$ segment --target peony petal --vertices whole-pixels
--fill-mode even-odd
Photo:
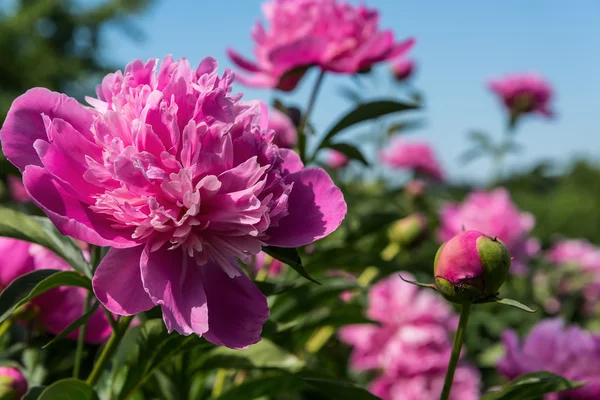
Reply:
[[[154,303],[161,306],[163,314],[163,318],[169,332],[175,330],[181,334],[188,335],[194,333],[198,335],[204,334],[208,329],[209,318],[207,300],[200,271],[205,267],[197,264],[194,258],[187,256],[181,248],[169,250],[167,244],[155,251],[151,251],[151,246],[147,245],[141,255],[141,266],[143,286]],[[213,285],[213,281],[208,284]]]
[[[234,50],[229,47],[226,51],[228,55],[234,64],[243,69],[250,72],[261,72],[261,69],[254,63],[248,60]]]
[[[259,341],[263,324],[268,320],[269,312],[266,298],[262,293],[236,264],[232,259],[230,265],[241,273],[232,279],[215,263],[209,262],[200,269],[208,304],[209,330],[203,335],[206,339],[217,345],[221,345],[236,349],[244,348]]]
[[[68,194],[54,178],[46,171],[38,166],[30,165],[25,170],[23,174],[23,182],[34,203],[43,210],[62,233],[91,244],[121,248],[136,246],[137,242],[131,240],[130,230],[117,230],[112,227],[110,221],[104,219],[103,215],[93,213],[88,207]]]
[[[288,43],[273,50],[269,55],[269,59],[275,68],[278,74],[282,75],[292,70],[303,67],[307,67],[320,63],[324,54],[323,49],[327,44],[323,39],[312,37],[305,37],[293,42]]]
[[[99,301],[109,310],[114,313],[120,315],[133,315],[150,309],[155,306],[148,294],[145,290],[142,284],[140,264],[140,259],[144,246],[140,246],[124,249],[119,249],[111,248],[106,255],[98,267],[94,275],[92,282],[94,292]]]
[[[291,174],[302,170],[304,167],[299,155],[294,151],[289,149],[280,149],[279,152],[280,156],[283,158],[282,169],[283,173]]]
[[[319,168],[308,168],[289,175],[285,179],[286,183],[293,183],[294,185],[288,200],[288,215],[280,220],[279,225],[268,230],[269,238],[264,241],[269,245],[283,247],[298,247],[311,243],[328,235],[339,227],[345,216],[347,209],[342,193],[325,171]]]
[[[42,114],[52,118],[59,118],[67,122],[77,131],[87,138],[91,140],[92,135],[89,129],[96,114],[93,110],[83,106],[74,99],[62,94],[50,91],[44,88],[34,88],[14,100],[0,133],[4,155],[22,171],[29,165],[42,165],[32,143],[39,139],[48,140]]]

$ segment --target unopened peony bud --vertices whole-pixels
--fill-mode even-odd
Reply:
[[[511,257],[506,247],[500,240],[488,236],[478,231],[470,230],[457,235],[441,246],[436,255],[434,265],[435,285],[447,300],[461,304],[478,302],[495,297],[499,289],[507,277],[510,269]]]
[[[427,233],[427,220],[425,216],[420,213],[416,213],[398,220],[393,223],[388,231],[388,236],[390,241],[398,244],[404,247],[413,245],[421,239]]]
[[[8,367],[0,367],[0,400],[20,400],[27,391],[27,383],[24,377],[18,369],[12,367]]]
[[[415,69],[415,65],[413,61],[409,59],[401,59],[392,63],[392,72],[396,80],[401,82],[411,77]]]

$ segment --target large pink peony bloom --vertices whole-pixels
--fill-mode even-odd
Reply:
[[[367,8],[363,5],[356,6],[335,0],[274,0],[263,4],[263,11],[270,27],[268,30],[259,21],[255,26],[252,33],[255,44],[256,63],[249,61],[233,50],[228,48],[228,53],[234,63],[247,72],[238,79],[248,86],[275,88],[286,91],[293,90],[309,67],[317,66],[326,71],[349,74],[369,70],[375,63],[396,58],[405,53],[414,43],[413,39],[397,43],[392,32],[379,30],[379,15],[377,11]]]
[[[14,239],[0,238],[0,287],[0,291],[14,280],[20,276],[33,271],[42,269],[71,270],[66,262],[50,251],[38,245]],[[83,314],[82,312],[87,293],[85,289],[73,287],[60,287],[52,289],[33,299],[31,305],[35,311],[36,319],[47,332],[57,335]],[[101,343],[107,340],[111,333],[111,328],[102,310],[97,310],[89,320],[86,335],[86,341],[90,343]],[[74,331],[66,337],[75,340],[78,336],[78,331]]]
[[[546,400],[595,400],[600,398],[600,336],[589,333],[575,326],[566,327],[561,319],[551,319],[542,321],[535,326],[520,345],[518,335],[513,331],[508,329],[503,335],[503,342],[506,348],[506,355],[498,362],[498,371],[509,379],[513,379],[524,374],[545,370],[576,381],[587,382],[585,386],[571,391],[548,395]]]
[[[277,109],[275,108],[270,110],[268,128],[273,130],[275,132],[273,140],[273,143],[281,148],[293,148],[297,143],[298,138],[297,135],[297,130],[289,116]]]
[[[380,160],[385,164],[395,169],[407,169],[424,175],[432,179],[439,181],[444,181],[444,175],[434,152],[428,143],[419,141],[412,142],[408,142],[402,139],[395,139],[387,149],[380,151]]]
[[[342,328],[339,333],[340,339],[353,347],[350,363],[353,368],[360,371],[379,370],[383,373],[369,386],[372,392],[386,400],[437,398],[441,392],[446,369],[452,348],[452,331],[456,329],[457,319],[448,303],[432,292],[423,290],[402,281],[398,275],[394,275],[373,286],[369,293],[369,303],[366,316],[380,325],[365,324],[351,325]],[[463,388],[453,393],[453,399],[478,399],[479,377],[477,371],[462,362],[457,371],[456,383]],[[427,397],[413,397],[418,387],[433,395]],[[410,385],[400,385],[401,382],[414,382]],[[467,382],[462,382],[465,375],[470,377]],[[411,278],[408,273],[403,273],[403,278]]]
[[[26,393],[28,389],[28,385],[27,381],[21,372],[17,368],[6,366],[0,366],[0,398],[10,400],[20,400]]]
[[[2,145],[7,158],[23,171],[25,186],[35,202],[63,233],[92,244],[112,247],[95,272],[93,285],[96,296],[113,313],[131,316],[160,304],[167,328],[188,335],[194,332],[219,345],[242,348],[260,340],[261,329],[269,314],[265,297],[240,269],[235,259],[246,262],[265,245],[288,247],[303,246],[327,235],[339,226],[346,212],[344,198],[325,171],[316,168],[305,169],[296,153],[273,145],[273,131],[267,130],[266,106],[258,102],[241,102],[241,95],[230,95],[233,74],[227,70],[221,78],[216,73],[217,61],[206,57],[194,71],[185,58],[176,62],[168,55],[157,72],[157,60],[133,61],[121,72],[109,74],[97,88],[98,99],[87,99],[95,108],[87,108],[67,96],[39,88],[30,90],[13,103],[1,132]]]
[[[495,236],[504,242],[513,258],[510,272],[521,274],[525,271],[528,258],[536,254],[539,250],[538,240],[528,237],[535,224],[535,219],[531,214],[519,211],[512,201],[508,192],[501,187],[488,192],[481,191],[469,194],[462,204],[454,203],[449,203],[443,206],[440,212],[441,225],[439,233],[439,241],[445,242],[464,229],[469,230],[477,230],[489,236]]]
[[[509,75],[501,79],[490,81],[489,87],[500,99],[509,112],[514,115],[534,112],[542,115],[546,117],[552,117],[553,113],[549,104],[553,96],[552,89],[548,82],[538,75],[529,73],[530,74],[519,74]]]

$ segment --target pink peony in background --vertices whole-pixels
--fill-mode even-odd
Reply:
[[[342,168],[348,165],[350,159],[342,153],[336,150],[329,150],[325,159],[325,163],[329,168],[336,169]]]
[[[218,77],[216,59],[204,58],[195,70],[184,58],[176,62],[168,55],[158,69],[158,60],[132,61],[125,69],[106,76],[97,88],[97,98],[86,98],[94,108],[84,107],[72,98],[40,88],[32,89],[14,101],[0,134],[5,156],[23,171],[25,185],[33,200],[48,216],[61,232],[91,244],[112,247],[99,266],[93,279],[94,293],[107,308],[118,315],[133,315],[160,305],[167,328],[185,335],[195,333],[218,345],[242,348],[259,341],[262,327],[269,314],[266,298],[237,265],[236,258],[246,263],[266,245],[285,247],[303,246],[326,236],[339,226],[346,213],[346,206],[342,194],[325,171],[317,168],[304,168],[297,153],[273,145],[274,132],[267,129],[266,107],[259,102],[242,102],[240,94],[230,94],[234,75],[228,70]]]
[[[269,111],[269,118],[268,129],[272,129],[275,133],[274,134],[273,143],[281,148],[293,148],[297,143],[297,131],[292,121],[289,116],[277,109],[275,107]]]
[[[339,334],[340,340],[353,347],[350,360],[352,368],[359,371],[377,370],[381,373],[369,386],[370,391],[385,400],[422,399],[439,398],[452,346],[452,335],[459,321],[448,303],[432,291],[426,291],[402,281],[399,276],[395,274],[375,284],[369,292],[369,301],[366,316],[380,325],[366,324],[351,325],[341,328]],[[457,370],[452,398],[456,400],[477,400],[479,396],[479,376],[477,370],[462,361]],[[401,273],[405,279],[412,279],[409,273]],[[415,397],[420,392],[422,397]]]
[[[268,276],[275,277],[281,275],[283,272],[283,268],[284,264],[280,261],[271,257],[264,252],[261,252],[254,256],[250,264],[251,268],[255,274],[264,269],[266,269]]]
[[[15,176],[9,175],[7,178],[8,187],[10,195],[13,201],[20,203],[25,203],[30,201],[30,198],[22,182],[21,178]]]
[[[507,190],[503,188],[498,188],[488,192],[482,191],[470,193],[462,203],[448,203],[441,208],[440,215],[440,222],[439,241],[445,242],[464,229],[469,230],[476,230],[493,237],[498,237],[505,244],[513,258],[511,265],[511,272],[515,274],[522,274],[526,271],[528,259],[539,252],[539,244],[537,240],[528,237],[535,224],[534,218],[531,214],[518,210],[512,201]]]
[[[553,117],[553,112],[550,107],[550,102],[553,96],[553,92],[549,83],[537,74],[529,73],[508,75],[500,79],[490,81],[489,87],[500,99],[511,115],[517,115],[525,113],[537,113],[547,117]]]
[[[0,238],[0,287],[1,291],[14,280],[20,276],[33,271],[42,269],[71,270],[67,263],[49,250],[38,245],[14,239]],[[86,289],[74,287],[60,287],[52,289],[33,299],[30,305],[34,310],[37,322],[48,332],[55,335],[61,332],[82,315],[84,304],[87,294]],[[86,341],[90,343],[102,343],[107,340],[112,331],[103,311],[98,308],[89,320],[86,335]],[[78,329],[67,336],[67,338],[77,340]]]
[[[286,91],[294,90],[308,68],[315,65],[325,71],[348,74],[367,71],[376,63],[397,58],[412,47],[414,40],[410,39],[402,42],[396,42],[393,33],[388,30],[379,30],[379,13],[362,5],[357,6],[337,0],[273,0],[263,4],[263,12],[268,23],[267,29],[260,21],[256,24],[252,32],[252,37],[255,43],[254,53],[256,62],[249,61],[232,49],[228,49],[228,53],[233,62],[246,73],[239,77],[240,82],[249,86],[275,88]]]
[[[391,66],[392,72],[397,81],[403,81],[411,77],[415,69],[415,65],[414,61],[410,59],[401,58],[396,60],[392,61]]]
[[[380,158],[381,162],[394,169],[406,169],[426,176],[437,181],[444,181],[444,175],[433,150],[429,144],[421,141],[409,142],[402,139],[396,139],[385,149],[380,152]]]
[[[545,370],[575,381],[588,382],[582,387],[571,391],[547,395],[545,400],[595,400],[600,398],[600,336],[587,332],[576,326],[565,326],[564,321],[558,318],[541,321],[535,326],[520,344],[517,333],[511,330],[504,332],[502,339],[506,349],[506,354],[498,363],[498,371],[507,378],[512,379],[524,374]]]
[[[0,366],[0,398],[8,400],[19,400],[24,396],[28,389],[28,385],[26,380],[22,373],[17,368],[6,366]]]

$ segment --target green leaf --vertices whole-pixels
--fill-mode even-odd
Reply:
[[[320,284],[319,282],[312,278],[304,268],[300,257],[297,249],[293,248],[284,248],[269,246],[263,247],[263,251],[272,257],[288,265],[296,271],[301,275],[307,279],[315,283]]]
[[[422,120],[413,120],[411,121],[406,121],[394,123],[390,124],[387,129],[387,134],[390,135],[407,131],[420,128],[425,124]]]
[[[41,393],[47,388],[44,386],[38,386],[34,387],[30,387],[27,392],[21,400],[38,400]]]
[[[304,381],[319,392],[328,396],[332,400],[346,400],[350,399],[355,400],[377,400],[380,399],[366,390],[366,389],[355,386],[349,383],[324,379],[310,378],[304,377]]]
[[[515,399],[524,400],[535,400],[543,397],[543,395],[577,388],[583,386],[583,383],[572,381],[546,371],[542,371],[521,376],[504,386],[501,391],[488,393],[483,396],[481,400],[511,400]]]
[[[37,400],[95,400],[99,398],[91,387],[81,380],[71,378],[60,380],[55,382],[42,391],[37,398]]]
[[[91,268],[84,258],[81,251],[72,239],[62,235],[47,218],[33,217],[4,207],[0,207],[0,236],[23,240],[29,242],[38,244],[49,249],[69,263],[74,269],[91,278]]]
[[[497,303],[513,307],[530,313],[534,313],[538,311],[538,308],[534,309],[529,308],[529,307],[517,301],[512,299],[508,299],[504,298],[505,299],[495,299],[494,301]]]
[[[270,396],[283,393],[287,394],[297,392],[306,387],[306,383],[301,378],[296,375],[290,374],[283,374],[279,373],[274,375],[264,375],[258,378],[246,380],[242,383],[229,389],[229,390],[217,397],[211,397],[211,400],[215,399],[222,400],[251,400],[259,398],[262,396]]]
[[[295,372],[304,367],[304,362],[296,356],[267,339],[262,339],[261,341],[243,350],[235,350],[224,347],[218,347],[207,353],[206,357],[200,365],[200,369],[207,370],[221,368],[235,368],[256,369],[273,368]]]
[[[369,165],[368,161],[364,157],[358,148],[352,145],[344,143],[337,143],[335,144],[330,144],[326,146],[329,148],[338,151],[343,154],[350,159],[356,160],[367,166]]]
[[[356,124],[390,114],[398,112],[417,109],[418,105],[414,104],[402,103],[390,100],[383,100],[362,104],[357,106],[338,121],[326,134],[318,149],[327,147],[336,134],[345,129]]]
[[[67,336],[78,328],[86,323],[98,308],[100,303],[96,302],[87,312],[67,326],[65,329],[56,336],[49,342],[41,348],[46,348]]]
[[[37,296],[53,288],[61,286],[76,286],[91,290],[91,282],[89,278],[85,277],[74,271],[49,270],[37,270],[21,276],[13,281],[0,294],[0,322],[4,321],[15,309],[23,305]]]
[[[278,282],[276,283],[272,282],[260,281],[255,281],[253,282],[265,296],[270,296],[280,294],[285,292],[291,289],[297,285],[294,283]]]

